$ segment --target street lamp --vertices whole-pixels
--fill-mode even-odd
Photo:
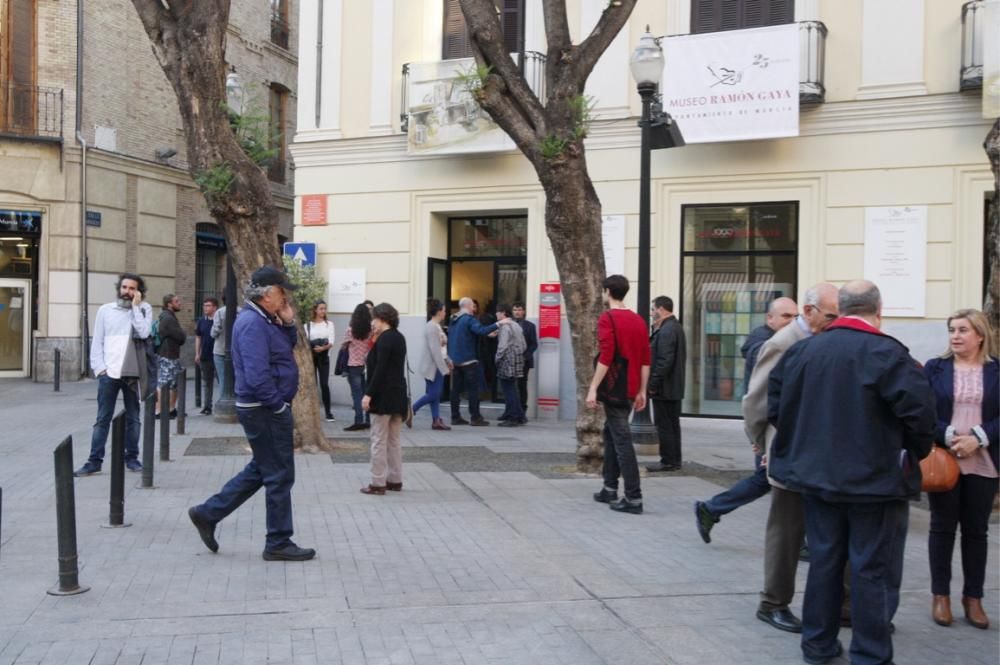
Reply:
[[[684,146],[684,140],[677,125],[668,114],[662,112],[657,93],[664,66],[664,58],[659,38],[654,37],[647,27],[630,59],[630,68],[642,101],[641,119],[638,124],[641,129],[640,170],[639,233],[637,307],[638,312],[648,324],[651,301],[650,290],[651,232],[651,183],[651,150],[656,149]],[[631,428],[636,444],[653,443],[656,431],[650,419],[648,408],[633,414]]]

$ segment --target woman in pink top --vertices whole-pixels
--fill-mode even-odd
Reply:
[[[935,395],[937,412],[937,444],[946,448],[954,455],[961,471],[959,481],[952,490],[929,494],[931,517],[929,540],[929,556],[933,599],[932,618],[938,625],[949,626],[953,620],[950,605],[951,564],[957,527],[961,524],[961,552],[963,576],[963,609],[968,622],[977,628],[988,629],[989,621],[982,605],[988,546],[987,532],[994,499],[998,488],[998,464],[1000,417],[1000,364],[991,352],[993,333],[985,314],[973,308],[956,311],[948,320],[949,349],[943,356],[929,361],[924,369]]]
[[[362,303],[357,306],[352,314],[345,336],[343,344],[348,348],[348,359],[346,376],[348,380],[352,397],[354,412],[354,422],[344,431],[356,431],[370,429],[370,418],[362,408],[362,399],[364,395],[365,383],[365,364],[371,346],[372,330],[372,318],[370,310],[366,304]]]

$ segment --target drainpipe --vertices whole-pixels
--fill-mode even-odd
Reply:
[[[315,115],[315,125],[318,130],[321,126],[322,67],[323,49],[323,0],[318,0],[317,33],[317,43],[316,48],[317,52],[316,69]]]
[[[81,228],[80,263],[80,301],[81,305],[80,322],[80,375],[86,377],[89,372],[89,351],[88,288],[89,284],[88,275],[86,210],[87,206],[87,144],[82,132],[83,82],[83,37],[84,19],[83,0],[77,0],[77,42],[75,120],[75,137],[81,149],[80,184],[80,222]]]

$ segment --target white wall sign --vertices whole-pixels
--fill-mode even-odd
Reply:
[[[625,247],[626,225],[625,217],[620,215],[602,216],[602,237],[607,275],[620,274],[625,275]]]
[[[356,306],[366,300],[366,269],[330,269],[328,284],[328,311],[332,313],[352,313]]]
[[[925,316],[926,279],[927,206],[907,206],[903,207],[868,207],[865,212],[864,278],[875,283],[881,291],[883,303],[883,317],[921,317]]]
[[[799,72],[800,66],[798,25],[793,23],[779,26],[672,37],[663,40],[665,61],[663,107],[676,120],[687,143],[716,142],[797,136],[799,132]]]

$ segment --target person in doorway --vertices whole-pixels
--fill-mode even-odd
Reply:
[[[343,344],[348,350],[348,360],[346,374],[352,398],[354,414],[354,422],[345,428],[345,431],[360,431],[370,428],[370,416],[363,410],[362,403],[365,387],[365,374],[366,360],[372,345],[372,323],[371,310],[366,303],[371,301],[366,301],[357,306],[353,312],[346,330]]]
[[[223,306],[217,309],[213,317],[210,335],[214,341],[212,354],[212,358],[220,388],[220,397],[226,394],[227,383],[226,379],[225,364],[227,352],[226,327],[226,298],[224,293],[222,297]]]
[[[215,341],[211,334],[215,312],[218,308],[218,300],[212,296],[203,300],[202,315],[196,323],[195,352],[195,361],[200,366],[203,384],[203,409],[199,412],[203,415],[211,415],[212,411],[214,386],[216,379],[215,365],[213,359]]]
[[[459,313],[450,326],[448,340],[448,355],[453,364],[451,395],[451,425],[467,425],[471,423],[462,417],[460,411],[461,394],[464,389],[468,394],[469,409],[472,426],[488,426],[489,422],[482,418],[479,407],[480,373],[479,360],[477,355],[479,338],[494,332],[498,326],[498,322],[484,327],[474,315],[474,301],[468,297],[462,297],[459,301]]]
[[[292,540],[293,528],[291,490],[294,483],[293,422],[291,403],[297,391],[299,377],[293,350],[297,340],[296,316],[287,293],[297,288],[281,270],[266,265],[255,271],[245,292],[247,300],[233,327],[231,352],[235,379],[236,411],[253,453],[253,459],[217,493],[202,504],[190,508],[188,514],[204,544],[213,552],[219,551],[214,529],[218,524],[264,486],[267,532],[263,559],[269,561],[305,561],[315,557],[315,549],[298,547]]]
[[[594,374],[586,396],[586,407],[596,409],[598,402],[598,389],[604,385],[602,401],[606,417],[603,433],[603,488],[593,496],[595,501],[607,503],[613,511],[642,514],[643,508],[638,466],[630,431],[629,416],[633,407],[637,412],[646,408],[647,388],[650,370],[650,352],[645,321],[625,306],[624,299],[630,288],[627,278],[621,275],[611,275],[602,282],[603,297],[607,310],[598,319],[598,342],[600,350]],[[615,357],[623,357],[627,363],[627,373],[623,377]],[[620,475],[624,481],[624,497],[619,499],[617,494]]]
[[[96,317],[90,351],[90,364],[98,383],[98,415],[93,428],[90,454],[87,462],[73,473],[78,477],[93,475],[101,471],[108,434],[118,394],[122,393],[126,416],[125,449],[125,464],[130,471],[141,472],[142,466],[138,459],[138,442],[140,433],[139,390],[140,364],[146,360],[140,357],[133,339],[148,339],[152,326],[152,307],[142,300],[146,290],[144,278],[132,273],[122,273],[115,284],[117,299],[101,306]]]
[[[158,336],[161,342],[157,352],[159,357],[157,402],[156,407],[157,417],[161,416],[164,408],[168,408],[170,419],[177,416],[176,406],[179,395],[177,388],[177,379],[181,371],[180,349],[187,337],[178,320],[176,315],[182,308],[181,298],[174,294],[166,294],[163,298],[163,307],[158,322]],[[169,406],[165,404],[161,396],[164,388],[170,388],[170,397]]]
[[[427,322],[424,328],[423,341],[423,351],[419,371],[425,381],[425,394],[413,404],[414,415],[425,405],[430,405],[432,417],[432,429],[446,431],[451,429],[440,417],[440,400],[444,385],[444,377],[450,373],[451,363],[447,356],[447,337],[440,326],[446,314],[445,305],[439,299],[429,299],[427,307]]]
[[[653,300],[651,311],[654,321],[649,343],[652,361],[648,389],[648,397],[652,402],[653,414],[659,442],[660,463],[646,467],[649,472],[670,472],[680,470],[682,465],[682,449],[680,419],[680,411],[685,389],[686,341],[683,327],[674,315],[672,298],[660,295]]]
[[[525,303],[517,302],[513,304],[513,314],[515,320],[521,328],[526,344],[524,356],[524,375],[518,379],[517,384],[522,410],[526,418],[528,410],[528,379],[530,371],[534,366],[534,355],[538,348],[538,342],[537,329],[534,323],[526,319]]]
[[[363,494],[384,495],[386,491],[402,491],[402,455],[400,443],[400,433],[403,420],[408,414],[409,407],[405,371],[407,350],[405,338],[398,330],[399,318],[397,310],[389,303],[381,303],[372,309],[372,328],[375,339],[373,347],[367,358],[368,379],[362,404],[364,410],[372,414],[371,443],[371,482],[360,490]]]
[[[325,418],[327,422],[336,421],[331,409],[331,397],[329,384],[330,358],[329,352],[335,338],[335,331],[334,324],[327,319],[327,304],[321,300],[315,303],[312,309],[311,320],[307,323],[306,330],[312,353],[312,357],[325,411]]]
[[[498,342],[495,360],[496,372],[504,397],[505,409],[499,427],[514,427],[523,425],[526,421],[520,397],[517,391],[517,381],[523,377],[525,351],[527,347],[521,327],[516,325],[501,325],[499,329]],[[511,321],[513,316],[512,308],[508,305],[502,304],[495,308],[498,322]]]

